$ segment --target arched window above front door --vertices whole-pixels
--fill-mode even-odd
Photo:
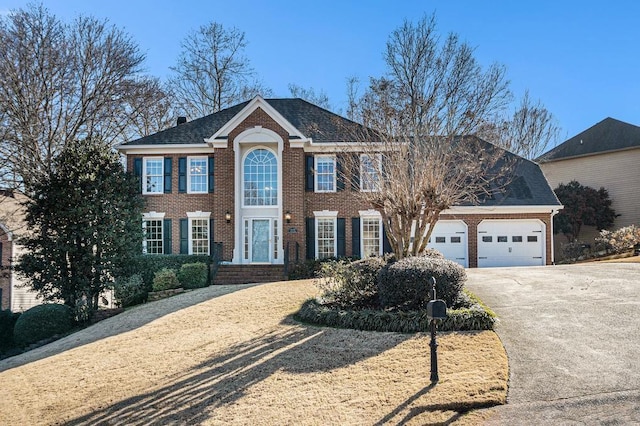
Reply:
[[[278,204],[278,198],[277,189],[278,185],[277,178],[277,160],[275,155],[269,150],[262,148],[258,148],[253,150],[247,154],[243,164],[243,196],[244,206],[274,206]]]

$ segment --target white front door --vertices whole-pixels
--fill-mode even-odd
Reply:
[[[273,263],[278,263],[279,252],[278,241],[278,220],[273,218],[244,218],[244,233],[243,238],[244,242],[243,253],[243,263],[258,263],[262,264]]]

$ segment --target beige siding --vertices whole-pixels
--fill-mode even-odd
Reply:
[[[640,225],[640,148],[563,160],[540,164],[545,175],[554,190],[561,183],[567,183],[574,179],[583,185],[592,187],[596,189],[603,187],[608,191],[612,202],[612,206],[620,216],[615,221],[614,229],[634,224]]]

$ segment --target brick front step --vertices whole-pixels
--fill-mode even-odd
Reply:
[[[259,283],[277,281],[285,280],[284,271],[284,267],[281,265],[220,265],[213,280],[214,285],[255,283]]]

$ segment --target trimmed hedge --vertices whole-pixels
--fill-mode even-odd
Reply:
[[[16,345],[25,346],[56,335],[66,333],[72,329],[74,324],[73,319],[73,310],[68,306],[60,304],[44,304],[30,308],[21,315],[16,322],[14,329],[14,338]]]
[[[8,310],[0,310],[0,353],[1,353],[13,347],[14,345],[14,328],[17,321],[21,314],[19,313],[14,313],[7,309]]]
[[[165,268],[155,273],[152,287],[154,292],[167,290],[179,288],[180,284],[174,270]]]
[[[369,309],[357,310],[341,309],[320,304],[314,298],[305,302],[294,316],[297,320],[307,323],[342,328],[346,328],[369,331],[413,333],[430,331],[430,324],[425,310],[403,311],[373,310]],[[471,295],[471,299],[475,302],[468,308],[462,308],[453,310],[447,309],[447,319],[438,322],[438,331],[449,331],[492,330],[497,319],[494,313],[480,302],[475,296]]]
[[[176,274],[181,287],[188,289],[194,289],[206,287],[208,283],[208,266],[205,263],[199,262],[193,263],[183,264]]]
[[[462,290],[466,276],[464,268],[457,263],[443,258],[423,256],[405,258],[388,265],[381,270],[378,276],[378,286],[380,302],[383,308],[396,308],[409,311],[423,308],[430,299],[429,284],[429,279],[435,276],[437,297],[445,301],[448,306],[454,306]]]
[[[322,263],[319,275],[321,279],[317,280],[319,287],[323,290],[324,298],[343,306],[356,307],[356,306],[365,307],[377,302],[378,295],[377,278],[379,271],[386,265],[387,259],[380,257],[371,257],[366,259],[350,262],[347,260],[342,260],[326,262]]]

